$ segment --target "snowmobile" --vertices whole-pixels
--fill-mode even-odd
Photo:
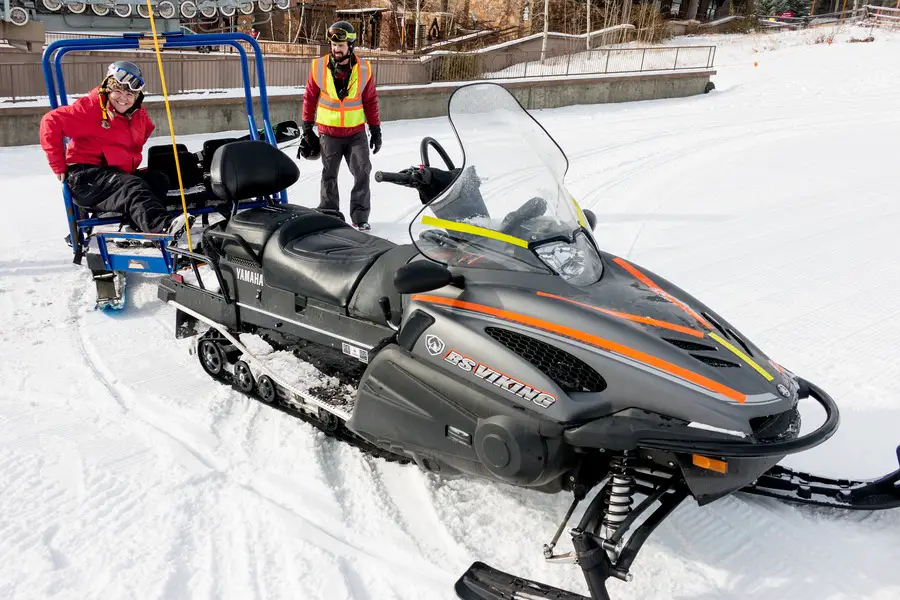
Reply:
[[[543,553],[547,560],[579,564],[592,598],[609,598],[605,582],[611,577],[629,580],[631,563],[652,531],[688,496],[702,506],[740,490],[796,503],[865,510],[900,508],[900,470],[873,481],[838,480],[801,473],[777,465],[785,456],[815,447],[834,435],[839,423],[838,406],[826,391],[776,363],[726,319],[657,274],[602,250],[593,235],[597,216],[581,208],[562,183],[569,164],[563,151],[537,121],[501,85],[478,83],[457,88],[449,100],[449,118],[464,156],[459,168],[434,138],[422,139],[421,164],[395,173],[377,172],[374,179],[416,190],[423,205],[409,225],[409,243],[400,244],[355,230],[341,216],[295,205],[273,205],[244,211],[204,231],[204,254],[174,250],[191,260],[195,281],[179,273],[161,280],[157,297],[176,309],[176,337],[194,336],[199,364],[210,376],[262,402],[289,413],[370,454],[447,476],[472,476],[548,493],[571,493],[574,501]],[[259,141],[238,141],[219,147],[212,161],[212,185],[221,197],[233,200],[275,193],[298,179],[298,168],[286,155]],[[478,561],[456,582],[456,594],[463,599],[536,598],[575,599],[583,596],[498,571]],[[257,336],[339,380],[351,394],[299,384],[267,363],[247,337]],[[823,424],[801,435],[799,401],[809,398],[825,408]],[[571,533],[573,552],[557,553],[556,544],[581,501],[588,505]],[[433,148],[446,168],[429,164]]]
[[[66,183],[62,188],[68,226],[66,242],[73,251],[73,263],[81,265],[85,257],[97,289],[95,308],[101,310],[120,310],[124,308],[126,272],[171,274],[181,266],[166,250],[173,236],[123,230],[128,223],[122,214],[93,211],[75,204]],[[201,150],[191,153],[185,144],[162,143],[148,148],[148,168],[166,173],[171,184],[166,197],[166,206],[174,217],[186,209],[189,215],[200,217],[202,225],[209,225],[209,216],[219,214],[226,218],[240,210],[268,204],[268,200],[249,198],[238,205],[225,202],[211,192],[209,166],[213,153],[218,146],[241,138],[223,138],[205,141]],[[163,34],[159,45],[171,48],[189,48],[213,43],[235,47],[241,56],[242,76],[249,133],[245,139],[263,139],[274,146],[285,147],[300,137],[300,129],[295,121],[286,121],[272,125],[270,121],[262,53],[256,41],[245,33],[232,33],[186,35],[177,32]],[[42,66],[51,109],[68,104],[62,61],[65,55],[74,51],[134,49],[144,47],[149,34],[138,32],[111,37],[59,40],[50,44],[43,53]],[[255,67],[258,78],[263,127],[257,128],[253,107],[249,65],[242,42],[248,43],[255,52]],[[282,192],[278,200],[287,203],[286,192]],[[91,239],[96,239],[96,246],[91,247]],[[185,205],[180,201],[183,189]]]

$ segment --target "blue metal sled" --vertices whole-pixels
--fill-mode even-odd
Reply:
[[[108,231],[94,235],[93,228],[103,225],[123,225],[125,220],[123,215],[98,215],[74,203],[68,185],[63,184],[63,195],[69,231],[67,239],[73,251],[73,262],[80,265],[85,256],[93,274],[118,275],[124,285],[124,272],[172,274],[178,267],[178,260],[166,249],[173,239],[166,235]],[[240,58],[247,119],[250,139],[258,140],[261,136],[269,143],[277,147],[276,135],[270,120],[264,68],[261,49],[250,35],[239,33],[191,34],[172,32],[159,35],[159,47],[174,48],[227,45],[236,49]],[[126,33],[121,36],[113,37],[61,40],[52,43],[45,49],[42,59],[43,72],[51,108],[69,104],[62,69],[62,58],[71,51],[138,49],[154,38],[143,33]],[[207,189],[192,192],[188,208],[189,215],[205,215],[223,212],[222,202]],[[247,53],[241,42],[249,44],[254,52],[263,127],[259,129],[254,115]],[[272,199],[260,198],[231,206],[228,212],[232,213],[273,203],[287,204],[287,191],[283,190]],[[153,252],[129,253],[126,248],[108,249],[108,236],[157,249],[158,256]],[[150,147],[150,162],[169,161],[174,170],[171,143],[167,147],[160,145]],[[183,164],[182,156],[193,156],[183,145],[177,144],[183,180],[195,165]],[[227,140],[213,140],[204,145],[204,151],[210,154]],[[171,212],[172,216],[184,213],[179,194],[177,205],[172,201]],[[98,308],[121,308],[121,303],[102,302],[98,301]],[[96,251],[91,251],[90,242],[92,238],[97,240]],[[177,178],[170,176],[170,187],[177,184]],[[208,166],[211,156],[203,158]],[[189,198],[185,182],[185,200]]]

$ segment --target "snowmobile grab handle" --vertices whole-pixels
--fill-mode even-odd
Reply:
[[[807,434],[790,440],[770,442],[759,441],[717,440],[698,440],[694,432],[692,439],[681,439],[677,433],[659,436],[642,438],[637,442],[640,447],[680,452],[706,454],[723,457],[746,458],[754,458],[786,455],[808,450],[828,440],[837,430],[840,420],[838,406],[830,395],[811,382],[798,378],[799,388],[798,395],[800,399],[811,396],[823,407],[826,413],[825,423]]]
[[[234,242],[241,246],[241,247],[254,262],[260,267],[262,266],[261,260],[257,254],[242,237],[233,233],[209,229],[203,234],[206,236],[212,238],[218,238]]]

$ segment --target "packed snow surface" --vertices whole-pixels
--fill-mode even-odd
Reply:
[[[568,506],[568,496],[549,496],[473,480],[443,481],[416,468],[374,461],[279,412],[250,401],[208,378],[191,352],[192,341],[173,339],[174,311],[156,299],[155,277],[129,277],[127,311],[113,315],[90,311],[93,290],[87,271],[71,263],[58,184],[38,146],[0,149],[0,173],[5,199],[0,252],[0,597],[7,599],[391,599],[454,598],[453,582],[474,561],[585,593],[578,566],[545,564],[541,554]],[[878,29],[872,43],[848,43],[870,31],[848,26],[829,43],[813,43],[825,30],[757,36],[691,38],[675,43],[717,44],[715,92],[685,99],[565,108],[534,113],[569,155],[568,185],[577,199],[600,217],[596,235],[602,246],[672,280],[724,315],[780,363],[828,390],[842,407],[841,429],[826,443],[784,463],[830,476],[873,477],[896,468],[895,446],[900,440],[900,374],[896,351],[900,330],[900,280],[897,142],[900,138],[900,41]],[[865,514],[803,508],[738,494],[702,508],[688,500],[651,536],[633,567],[634,581],[608,583],[616,599],[900,598],[900,511]],[[419,140],[431,134],[460,157],[446,119],[385,122],[383,150],[373,158],[374,168],[395,171],[418,162]],[[407,223],[420,206],[414,192],[373,182],[373,233],[403,242]],[[291,202],[315,206],[319,192],[319,164],[301,162],[302,179],[289,190]],[[821,423],[821,410],[804,409],[805,428]],[[343,168],[340,178],[345,210],[351,177]],[[204,135],[178,139],[198,149]]]

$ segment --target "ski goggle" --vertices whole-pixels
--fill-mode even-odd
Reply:
[[[109,67],[107,75],[112,77],[116,82],[126,87],[134,92],[140,92],[144,87],[145,83],[144,79],[125,69],[112,63]]]
[[[329,29],[327,37],[330,42],[335,42],[339,43],[344,42],[351,42],[356,40],[356,34],[348,32],[343,29],[335,28],[337,29]]]

